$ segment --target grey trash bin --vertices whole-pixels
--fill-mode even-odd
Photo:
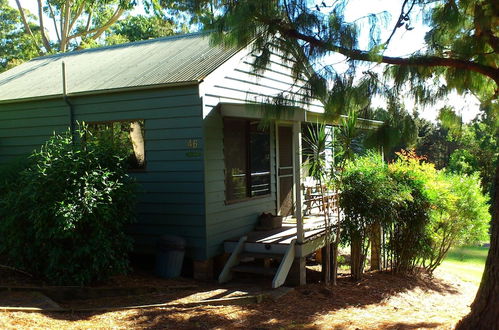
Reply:
[[[170,235],[164,235],[159,238],[158,242],[156,258],[156,272],[158,276],[165,278],[172,278],[180,276],[185,252],[185,240],[181,237]]]

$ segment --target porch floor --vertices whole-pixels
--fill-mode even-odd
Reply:
[[[297,231],[296,218],[289,217],[283,220],[282,228],[270,230],[258,230],[252,231],[246,234],[247,238],[246,243],[274,244],[289,245],[293,239],[297,239]],[[324,217],[311,215],[303,217],[304,227],[304,242],[312,240],[325,235],[325,224]],[[230,242],[236,242],[241,238],[239,237],[226,240]],[[335,221],[335,217],[330,220],[333,224]]]

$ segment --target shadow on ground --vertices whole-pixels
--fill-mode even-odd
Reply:
[[[424,291],[431,291],[446,294],[454,294],[459,293],[454,287],[436,278],[422,277],[414,278],[406,276],[393,275],[389,273],[378,272],[366,274],[365,278],[359,282],[353,282],[347,277],[340,278],[338,286],[331,289],[326,288],[321,284],[312,284],[297,288],[292,292],[276,302],[270,301],[238,307],[243,316],[235,317],[231,308],[209,306],[186,309],[162,310],[142,310],[133,316],[135,326],[142,327],[195,328],[249,328],[254,329],[281,328],[323,328],[325,324],[315,325],[319,316],[351,307],[364,308],[369,305],[381,304],[388,298],[396,294],[406,292],[418,288]],[[382,323],[381,329],[410,329],[439,327],[440,323],[422,322],[413,323],[407,322]],[[320,277],[320,274],[310,273],[308,277]]]
[[[259,304],[254,303],[240,306],[232,305],[208,305],[189,307],[174,306],[127,310],[119,310],[115,313],[106,311],[62,313],[42,313],[48,317],[56,320],[77,321],[87,320],[106,313],[106,317],[115,318],[117,323],[127,327],[184,329],[199,328],[239,328],[262,329],[281,327],[288,328],[324,328],[324,323],[316,323],[320,317],[329,313],[340,312],[349,308],[366,309],[373,305],[383,305],[387,299],[395,295],[417,289],[426,292],[434,292],[453,295],[460,293],[455,287],[439,279],[426,276],[405,276],[382,272],[367,273],[362,281],[352,282],[347,275],[340,276],[337,287],[327,288],[320,283],[321,275],[318,271],[308,269],[307,277],[312,284],[297,288],[277,301],[268,299]],[[225,285],[218,285],[214,283],[202,283],[189,280],[180,283],[193,283],[196,287],[178,290],[167,290],[179,282],[165,281],[152,277],[135,279],[128,277],[123,281],[132,281],[126,285],[145,283],[155,286],[164,286],[164,290],[151,294],[110,297],[83,300],[79,299],[60,302],[62,307],[73,308],[97,308],[115,306],[132,306],[164,303],[188,300],[218,299],[237,295],[258,293],[258,288],[270,286],[270,279],[259,280],[248,278]],[[439,327],[440,323],[422,322],[394,322],[382,323],[383,329],[410,329]]]

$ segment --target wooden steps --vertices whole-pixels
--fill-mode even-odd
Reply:
[[[274,289],[283,285],[288,274],[295,257],[295,238],[286,247],[285,253],[276,253],[276,251],[262,252],[263,251],[256,252],[246,250],[246,246],[247,236],[243,236],[239,240],[227,262],[219,277],[219,283],[225,283],[231,280],[234,273],[244,273],[268,276],[273,276],[272,286]],[[279,261],[279,267],[277,268],[270,266],[269,259]],[[263,261],[261,265],[257,263],[257,260]],[[249,262],[244,262],[249,260]]]
[[[249,265],[241,264],[236,266],[235,266],[230,269],[234,272],[256,274],[268,276],[273,276],[277,273],[277,268],[271,267],[266,267],[254,265]]]
[[[259,259],[282,259],[284,256],[284,254],[272,253],[268,253],[250,252],[244,251],[239,255],[240,259],[250,258]]]

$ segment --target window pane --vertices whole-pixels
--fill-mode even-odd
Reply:
[[[234,119],[224,119],[224,144],[225,172],[226,201],[233,201],[242,199],[248,197],[247,186],[247,154],[246,121]]]
[[[251,174],[250,185],[251,196],[258,196],[270,194],[270,136],[269,131],[258,128],[258,123],[252,122],[249,127],[250,131],[250,176]]]
[[[113,143],[115,146],[119,146],[123,148],[125,152],[129,154],[128,159],[129,169],[145,169],[145,157],[144,134],[144,120],[136,120],[132,121],[118,121],[99,123],[89,123],[88,128],[91,133],[91,136],[86,138],[98,143],[101,141],[105,141],[109,143]]]

